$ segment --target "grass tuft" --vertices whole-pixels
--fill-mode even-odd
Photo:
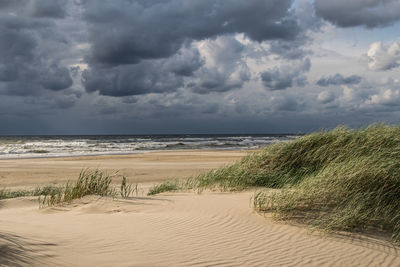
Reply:
[[[18,190],[0,189],[0,200],[20,197],[33,196],[38,196],[45,195],[49,194],[54,191],[60,190],[60,187],[52,186],[46,186],[44,187],[38,187],[33,190]]]
[[[136,196],[138,196],[138,184],[136,184],[134,188],[132,184],[128,184],[127,181],[127,179],[124,175],[122,178],[120,189],[120,193],[122,198],[128,198],[135,192],[136,192]]]
[[[32,191],[24,190],[16,190],[12,191],[7,189],[0,189],[0,200],[14,198],[26,196],[32,196],[33,194],[33,192]]]
[[[150,188],[148,194],[149,196],[159,194],[164,192],[180,190],[183,189],[183,188],[178,180],[170,180],[172,181],[167,181],[162,183],[158,185],[156,185]]]
[[[115,189],[111,186],[112,178],[116,175],[111,175],[101,171],[97,169],[93,170],[85,169],[80,172],[77,182],[73,183],[68,182],[64,187],[59,188],[59,190],[51,190],[45,194],[43,198],[39,197],[39,203],[41,207],[48,206],[53,206],[65,202],[70,203],[72,200],[81,198],[87,195],[113,196],[116,194]]]

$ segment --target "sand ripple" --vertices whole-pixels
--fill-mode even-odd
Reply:
[[[400,266],[399,248],[380,240],[363,237],[342,237],[326,236],[316,233],[310,233],[305,229],[273,222],[269,219],[253,212],[249,206],[250,192],[235,194],[224,193],[186,194],[175,194],[158,196],[150,198],[145,197],[128,200],[115,200],[93,197],[86,198],[74,204],[55,209],[38,210],[34,203],[17,200],[3,201],[0,210],[0,233],[5,232],[42,242],[55,244],[47,248],[47,254],[52,255],[48,262],[69,266],[236,266]],[[35,254],[28,256],[35,265],[46,265],[42,254],[39,261],[34,262]],[[34,249],[27,252],[35,253]]]

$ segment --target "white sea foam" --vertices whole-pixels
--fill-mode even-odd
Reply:
[[[212,136],[182,135],[180,136],[52,136],[26,137],[22,136],[16,137],[0,137],[0,158],[13,158],[46,157],[72,156],[87,155],[117,154],[138,153],[142,153],[146,151],[157,150],[190,149],[249,149],[260,148],[272,143],[290,140],[299,137],[291,135],[264,135],[228,136],[218,135]]]

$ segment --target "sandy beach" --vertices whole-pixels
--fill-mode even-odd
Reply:
[[[0,201],[0,266],[169,266],[400,266],[400,252],[399,248],[382,239],[358,235],[348,236],[327,235],[309,231],[305,228],[273,221],[270,217],[255,213],[250,205],[254,190],[237,193],[206,192],[199,195],[193,192],[169,193],[148,197],[143,190],[136,196],[128,199],[88,196],[67,205],[39,209],[36,197],[25,197]],[[141,183],[143,188],[159,181],[174,177],[183,177],[226,164],[246,155],[246,151],[171,151],[133,155],[68,158],[5,160],[0,161],[1,185],[10,187],[33,186],[40,184],[59,183],[74,179],[83,167],[97,167],[109,171],[118,170],[133,182]]]
[[[156,182],[176,178],[182,178],[198,174],[202,171],[218,167],[236,160],[246,155],[249,151],[231,151],[184,150],[180,151],[161,151],[127,155],[114,155],[92,156],[49,158],[13,159],[4,159],[0,160],[0,185],[3,187],[19,187],[66,183],[69,180],[75,180],[78,176],[81,170],[87,168],[97,168],[105,171],[111,173],[117,172],[121,175],[126,175],[130,183]]]

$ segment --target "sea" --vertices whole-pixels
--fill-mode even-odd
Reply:
[[[157,150],[179,150],[192,149],[215,150],[237,150],[258,149],[277,142],[286,142],[297,138],[301,135],[295,134],[242,134],[240,135],[120,135],[60,136],[0,136],[0,159],[51,157],[85,156],[96,155],[108,155],[112,154],[116,155],[142,153]]]

